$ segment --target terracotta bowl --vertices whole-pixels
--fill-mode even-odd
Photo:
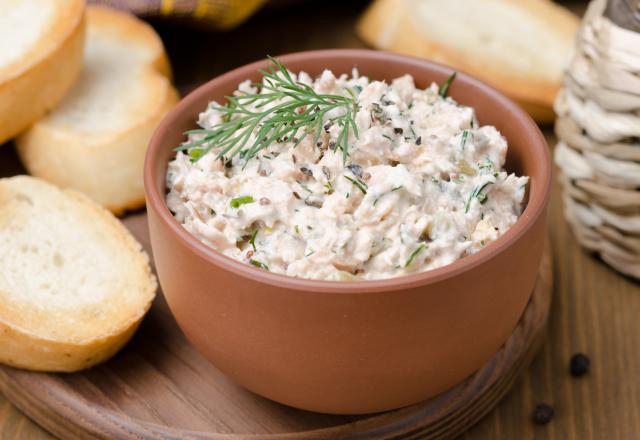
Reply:
[[[162,289],[173,315],[191,343],[218,368],[237,383],[258,394],[295,407],[321,412],[350,414],[382,411],[419,402],[452,387],[483,365],[508,338],[524,310],[533,289],[545,239],[546,210],[549,198],[551,166],[547,143],[532,119],[516,104],[486,84],[464,74],[459,74],[449,92],[460,103],[475,107],[481,123],[495,125],[509,141],[507,169],[531,177],[527,207],[518,221],[506,234],[480,252],[444,267],[413,275],[378,281],[338,282],[300,279],[266,272],[224,256],[193,238],[174,218],[165,203],[165,176],[168,161],[175,155],[172,149],[184,140],[183,132],[196,126],[194,121],[210,100],[222,101],[243,79],[259,80],[258,69],[268,66],[265,60],[239,68],[213,79],[187,96],[165,117],[149,144],[144,173],[152,248]],[[290,54],[279,58],[293,71],[303,70],[317,76],[325,67],[337,73],[350,73],[353,66],[372,79],[389,80],[409,72],[420,87],[445,80],[452,70],[432,62],[394,54],[364,50],[326,50]]]

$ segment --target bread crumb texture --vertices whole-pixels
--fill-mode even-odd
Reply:
[[[117,214],[144,205],[143,166],[148,142],[161,119],[178,100],[178,93],[171,84],[169,63],[160,38],[149,25],[130,14],[99,6],[89,6],[87,10],[87,34],[82,71],[78,80],[56,108],[17,138],[18,152],[29,173],[61,187],[78,190]]]
[[[81,194],[71,191],[64,191],[35,178],[19,176],[0,180],[0,278],[0,361],[28,368],[57,370],[88,366],[111,354],[126,342],[149,307],[156,291],[156,280],[151,272],[148,257],[126,228],[108,212]]]

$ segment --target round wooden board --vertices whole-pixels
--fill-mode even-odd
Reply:
[[[522,318],[508,341],[481,370],[452,389],[426,402],[394,411],[364,416],[340,416],[311,413],[284,406],[255,395],[233,384],[190,346],[174,322],[161,294],[130,344],[106,364],[75,374],[50,374],[29,372],[2,366],[0,370],[0,390],[19,408],[50,432],[64,439],[107,438],[142,439],[307,439],[364,438],[387,439],[444,439],[458,436],[489,412],[506,393],[531,360],[541,344],[551,301],[552,273],[550,250],[547,245],[535,290]],[[145,214],[128,216],[125,222],[148,250],[149,246]]]

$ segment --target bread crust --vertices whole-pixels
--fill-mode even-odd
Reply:
[[[532,75],[524,76],[505,71],[497,60],[488,60],[484,62],[478,62],[452,46],[430,40],[418,29],[405,0],[378,0],[373,3],[360,20],[357,26],[357,32],[366,43],[379,49],[390,50],[425,58],[448,65],[477,77],[499,89],[523,106],[539,122],[548,123],[554,120],[553,103],[560,86],[560,78],[553,82]],[[518,0],[517,6],[525,10],[527,14],[545,18],[551,28],[561,32],[565,40],[572,40],[578,25],[578,19],[563,8],[550,2],[541,0]]]
[[[0,322],[0,362],[10,366],[34,371],[57,372],[71,372],[78,371],[92,367],[109,359],[119,351],[131,338],[140,324],[140,319],[121,332],[84,344],[70,343],[40,338],[4,322]]]
[[[85,0],[70,0],[65,2],[60,2],[58,15],[50,29],[42,35],[36,45],[16,61],[0,68],[0,145],[20,133],[54,107],[75,82],[81,70],[85,35]]]
[[[163,104],[155,108],[134,126],[94,145],[90,145],[91,153],[87,152],[88,140],[71,132],[44,124],[37,123],[16,140],[17,150],[22,161],[29,174],[46,180],[62,187],[76,189],[86,194],[116,215],[122,215],[127,211],[137,209],[145,205],[145,200],[142,174],[147,142],[162,118],[179,99],[177,91],[167,84],[165,98]]]
[[[114,301],[125,296],[136,299],[126,305],[118,306],[117,319],[108,319],[106,326],[97,325],[100,321],[88,322],[88,326],[80,330],[64,321],[68,313],[75,313],[84,320],[89,310],[84,308],[59,310],[40,305],[36,306],[12,300],[12,292],[0,292],[0,362],[16,367],[34,370],[68,372],[88,368],[109,358],[125,345],[135,332],[144,316],[150,307],[157,288],[157,282],[151,270],[148,256],[132,235],[113,215],[84,195],[71,190],[61,191],[53,190],[51,185],[39,179],[26,176],[18,176],[0,180],[0,199],[7,203],[19,191],[31,194],[36,198],[38,193],[57,199],[65,198],[74,208],[66,214],[78,216],[75,220],[89,223],[102,230],[106,239],[116,243],[123,248],[128,256],[129,264],[139,275],[135,278],[141,287],[140,291],[133,291],[113,292],[107,300]],[[3,217],[22,215],[17,209],[4,211]],[[64,205],[60,199],[59,206]],[[10,251],[17,252],[17,248]]]
[[[150,26],[129,14],[98,6],[89,6],[88,10],[89,24],[98,23],[109,32],[117,34],[119,39],[137,42],[146,46],[155,55],[144,68],[141,76],[136,78],[140,85],[154,88],[154,102],[149,103],[147,111],[135,114],[127,126],[116,131],[97,134],[83,132],[80,127],[75,127],[71,124],[57,124],[47,117],[37,123],[15,140],[23,163],[30,174],[42,178],[62,187],[77,189],[118,215],[145,205],[142,171],[147,143],[160,120],[180,98],[170,82],[171,70],[162,42]]]

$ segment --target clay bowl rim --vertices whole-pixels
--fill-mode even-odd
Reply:
[[[521,239],[526,232],[533,227],[544,212],[550,198],[551,186],[551,167],[550,153],[545,139],[537,125],[529,115],[513,101],[489,85],[459,70],[456,81],[462,80],[495,100],[503,109],[509,119],[520,120],[526,131],[525,135],[534,151],[535,159],[542,161],[538,191],[531,193],[525,209],[517,221],[506,233],[477,253],[458,260],[448,265],[418,273],[380,280],[334,281],[299,278],[268,272],[233,259],[202,243],[182,227],[166,206],[164,193],[157,190],[156,162],[163,157],[162,140],[167,132],[171,131],[175,121],[181,119],[192,104],[204,95],[212,95],[212,91],[231,78],[237,77],[237,84],[259,69],[266,68],[269,62],[265,59],[241,66],[216,77],[200,86],[186,96],[164,117],[152,136],[146,155],[144,169],[144,180],[148,209],[153,209],[162,223],[173,233],[178,240],[195,254],[212,264],[242,277],[282,288],[322,293],[367,293],[403,290],[433,284],[458,275],[486,263]],[[314,59],[348,58],[356,61],[365,59],[382,63],[400,62],[447,75],[455,69],[427,60],[399,54],[363,49],[325,49],[290,53],[276,57],[284,63],[302,62]]]

